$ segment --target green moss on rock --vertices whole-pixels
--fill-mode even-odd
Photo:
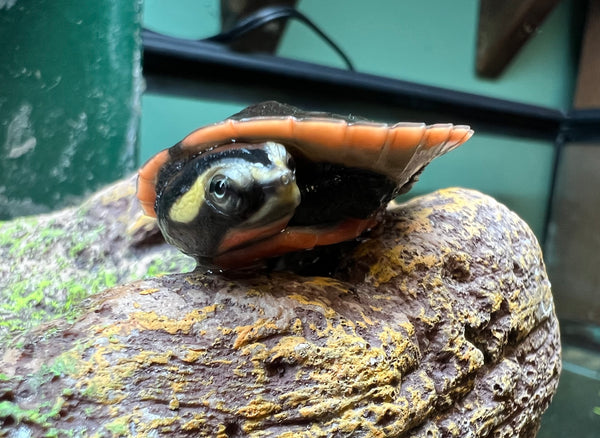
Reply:
[[[172,272],[191,271],[195,265],[192,259],[163,244],[143,245],[143,237],[135,236],[137,231],[130,226],[140,219],[140,210],[133,196],[135,189],[135,178],[130,178],[114,185],[97,194],[81,206],[42,216],[20,218],[0,223],[0,258],[4,261],[0,267],[0,345],[9,343],[16,335],[54,319],[63,319],[72,323],[86,308],[80,305],[85,298],[121,283]]]

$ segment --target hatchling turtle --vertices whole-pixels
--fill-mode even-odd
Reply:
[[[344,116],[322,112],[308,112],[286,104],[271,101],[250,106],[225,120],[196,130],[175,145],[156,154],[139,171],[137,196],[146,215],[155,217],[166,241],[197,260],[199,266],[209,269],[230,270],[254,265],[261,260],[281,256],[287,253],[311,249],[355,239],[377,223],[380,213],[391,199],[409,190],[424,167],[434,158],[455,148],[469,139],[474,132],[468,127],[443,124],[397,123],[393,125],[375,122],[354,116]]]

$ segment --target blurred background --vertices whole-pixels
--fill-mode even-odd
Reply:
[[[528,222],[543,246],[562,328],[564,369],[558,393],[545,418],[539,437],[599,437],[600,433],[600,191],[600,2],[592,0],[457,1],[425,0],[419,2],[334,0],[133,0],[94,2],[39,0],[34,4],[17,0],[0,0],[0,173],[0,220],[50,211],[76,203],[96,189],[132,173],[155,152],[170,146],[199,126],[218,121],[253,103],[272,98],[308,109],[355,114],[382,121],[448,122],[471,125],[477,133],[466,145],[431,164],[409,196],[416,196],[448,185],[475,188],[504,202]]]

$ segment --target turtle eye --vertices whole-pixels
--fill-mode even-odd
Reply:
[[[217,175],[213,176],[209,184],[207,196],[210,203],[221,212],[229,215],[232,214],[239,214],[243,207],[243,198],[234,186],[231,179],[218,173]]]
[[[222,175],[216,175],[211,181],[209,191],[214,197],[217,200],[222,200],[226,195],[229,189],[229,183],[228,178]]]
[[[236,208],[239,200],[236,192],[229,178],[218,173],[217,175],[213,176],[210,182],[208,190],[208,196],[209,198],[215,206],[219,206],[219,209],[223,209],[228,210]]]

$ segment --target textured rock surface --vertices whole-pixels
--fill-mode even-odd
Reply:
[[[60,434],[114,436],[241,436],[504,437],[534,437],[542,414],[555,391],[560,370],[560,344],[550,287],[535,236],[517,216],[488,197],[471,191],[450,188],[392,208],[384,225],[373,231],[373,238],[362,243],[337,278],[308,277],[279,273],[243,278],[182,274],[165,276],[116,287],[92,298],[88,312],[72,325],[64,324],[51,332],[43,325],[20,340],[21,348],[5,348],[0,357],[0,417],[9,436],[32,431],[35,436],[48,431]]]

